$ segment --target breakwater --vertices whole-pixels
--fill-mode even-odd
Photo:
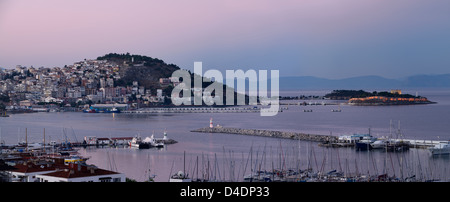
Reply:
[[[261,112],[262,107],[169,107],[165,108],[142,108],[134,110],[126,110],[121,112],[124,113],[133,113],[131,114],[140,113],[246,113],[253,112],[251,113]],[[283,112],[283,110],[287,110],[289,108],[287,107],[279,107],[278,112]]]
[[[309,134],[293,132],[277,131],[266,130],[248,129],[233,128],[217,127],[210,128],[206,127],[198,129],[194,130],[191,130],[191,132],[214,133],[238,134],[243,135],[249,135],[256,136],[269,137],[289,139],[309,141],[320,142],[333,141],[337,141],[338,137],[334,136],[327,135],[323,135]]]

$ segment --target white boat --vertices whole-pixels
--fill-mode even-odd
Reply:
[[[178,172],[174,174],[170,177],[169,182],[192,182],[192,180],[193,179],[189,178],[188,174],[185,174],[185,171],[178,171]],[[183,166],[185,169],[185,157],[186,153],[184,151],[183,162]],[[185,170],[184,168],[183,170]]]
[[[149,144],[152,147],[164,147],[164,143],[162,142],[157,142],[155,139],[153,133],[151,137],[146,137],[142,142]]]
[[[108,112],[113,113],[120,113],[120,111],[116,108],[114,107]]]
[[[385,148],[388,143],[388,140],[384,139],[380,139],[378,140],[377,140],[374,142],[369,145],[371,145],[373,149],[381,149]]]
[[[430,151],[432,155],[449,155],[450,153],[450,141],[448,142],[441,142],[433,147],[428,149]]]
[[[129,145],[132,147],[142,149],[151,147],[150,146],[150,144],[142,141],[140,137],[137,136],[135,137],[130,141]]]
[[[178,171],[178,172],[171,176],[169,180],[169,182],[192,182],[192,178],[191,180],[187,175],[185,175],[183,171]]]
[[[156,142],[156,141],[150,145],[153,147],[158,147],[159,148],[164,147],[164,143],[162,142]]]

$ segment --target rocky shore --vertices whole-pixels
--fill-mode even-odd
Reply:
[[[211,133],[224,133],[231,134],[250,135],[255,136],[270,137],[288,139],[321,142],[333,141],[337,140],[337,136],[321,135],[309,134],[293,132],[276,131],[266,130],[247,129],[233,128],[215,127],[211,128],[207,127],[206,128],[202,128],[190,131],[192,132]]]
[[[173,144],[178,143],[178,142],[172,139],[165,139],[167,140],[161,139],[157,139],[156,142],[159,143],[161,142],[165,144]]]

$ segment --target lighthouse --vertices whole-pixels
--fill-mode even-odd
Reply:
[[[213,122],[211,117],[210,122],[210,128],[213,128]]]
[[[167,135],[166,128],[164,131],[164,135],[163,140],[168,140]]]

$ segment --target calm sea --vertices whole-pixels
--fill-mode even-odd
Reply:
[[[167,181],[172,173],[183,170],[194,178],[209,171],[209,178],[241,181],[244,175],[249,174],[251,169],[294,168],[306,169],[308,167],[326,172],[335,169],[353,173],[380,174],[384,171],[397,176],[417,175],[429,179],[450,179],[450,161],[448,157],[431,157],[425,149],[411,149],[405,153],[365,152],[357,152],[350,148],[330,148],[318,147],[316,143],[300,141],[227,134],[192,133],[190,130],[209,126],[209,121],[212,117],[214,124],[229,127],[290,131],[337,136],[356,133],[368,133],[369,127],[373,136],[388,136],[391,130],[394,135],[399,130],[405,139],[434,140],[450,140],[450,88],[436,90],[408,90],[404,93],[418,94],[438,103],[427,105],[395,106],[353,106],[341,105],[341,113],[330,112],[338,105],[299,106],[290,104],[288,109],[273,117],[263,117],[258,113],[194,113],[170,114],[93,114],[70,112],[19,114],[0,119],[1,139],[10,145],[25,139],[25,130],[27,130],[28,142],[42,142],[44,127],[46,134],[46,143],[52,140],[59,141],[67,138],[71,141],[82,141],[85,136],[108,137],[131,137],[137,135],[144,137],[152,135],[162,138],[164,129],[168,131],[168,137],[179,142],[172,145],[167,145],[162,149],[102,148],[89,147],[79,149],[80,155],[91,158],[87,161],[100,167],[125,173],[127,177],[139,181],[145,181],[151,173],[156,175],[155,181]],[[323,95],[331,91],[289,91],[281,92],[281,96],[314,95]],[[296,103],[305,101],[289,100],[281,103]],[[312,113],[305,113],[302,109],[313,109]],[[314,103],[322,100],[305,100]]]

